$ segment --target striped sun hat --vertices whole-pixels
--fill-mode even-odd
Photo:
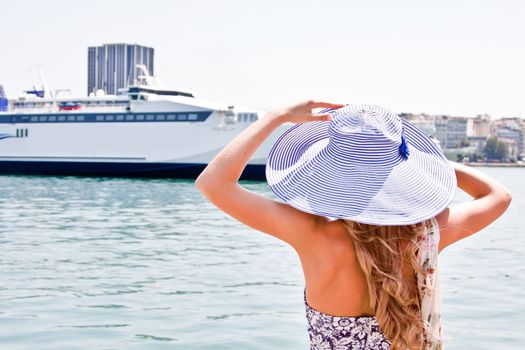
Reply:
[[[424,132],[387,109],[373,105],[348,105],[340,109],[323,111],[334,118],[330,121],[320,121],[294,125],[279,137],[269,153],[266,166],[266,177],[271,189],[283,201],[302,211],[332,218],[346,219],[362,223],[380,225],[405,225],[417,223],[435,216],[447,207],[455,194],[456,184],[455,172],[440,149]]]

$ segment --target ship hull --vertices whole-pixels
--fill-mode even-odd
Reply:
[[[0,161],[0,174],[25,175],[43,175],[66,176],[121,177],[150,178],[170,178],[195,179],[200,174],[207,164],[197,163],[136,163],[132,162],[128,163],[122,162],[115,163],[105,162],[74,162],[52,161]],[[241,180],[250,180],[265,181],[265,164],[248,164],[241,175]]]
[[[31,110],[24,112],[14,111],[0,114],[0,174],[97,176],[114,177],[183,178],[195,179],[212,159],[231,141],[262,116],[263,112],[241,108],[235,115],[229,108],[216,108],[196,99],[180,97],[174,100],[165,100],[131,103],[128,108],[111,106],[98,107],[99,99],[84,100],[85,110],[75,111],[57,111]],[[266,139],[250,158],[241,178],[247,180],[265,180],[265,163],[272,144],[291,125],[281,125]]]

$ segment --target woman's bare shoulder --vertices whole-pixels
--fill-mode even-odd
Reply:
[[[330,256],[334,258],[340,257],[345,259],[354,254],[354,246],[351,238],[347,230],[346,226],[342,220],[332,220],[323,217],[319,219],[318,228],[315,234],[316,250],[321,251],[324,253],[330,253]]]

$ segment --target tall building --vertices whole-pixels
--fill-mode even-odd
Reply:
[[[145,65],[150,75],[154,75],[154,49],[149,47],[142,46],[134,44],[106,44],[102,46],[94,46],[88,48],[88,94],[97,90],[101,89],[108,94],[117,94],[118,90],[134,83],[138,77],[138,71],[135,65],[140,64]]]

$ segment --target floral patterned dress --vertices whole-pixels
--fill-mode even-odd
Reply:
[[[340,317],[326,314],[312,308],[306,302],[306,292],[304,299],[308,324],[308,331],[310,339],[311,350],[389,350],[392,344],[381,331],[377,320],[374,316]],[[417,274],[421,304],[421,314],[426,330],[422,336],[425,340],[423,350],[443,350],[442,332],[439,307],[440,297],[438,266],[437,262],[439,237],[439,227],[437,222],[433,217],[426,226],[426,232],[421,241],[418,256],[426,275]]]

